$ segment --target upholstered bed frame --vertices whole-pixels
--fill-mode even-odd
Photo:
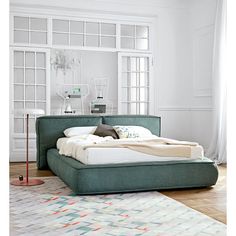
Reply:
[[[58,176],[77,194],[96,194],[122,192],[129,192],[151,190],[202,187],[212,186],[216,183],[218,176],[218,170],[214,162],[206,158],[202,160],[173,161],[132,163],[120,164],[92,165],[86,165],[72,158],[60,155],[56,147],[57,139],[64,136],[63,132],[66,128],[78,126],[95,126],[101,123],[112,125],[138,125],[149,129],[154,134],[160,136],[161,130],[161,118],[155,116],[133,115],[114,115],[110,116],[45,116],[37,118],[36,124],[37,144],[37,163],[38,169],[50,169]]]

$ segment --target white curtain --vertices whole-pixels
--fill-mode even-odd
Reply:
[[[216,161],[218,164],[227,162],[226,155],[227,157],[227,152],[226,148],[227,144],[226,137],[226,72],[225,68],[226,64],[226,0],[218,0],[217,3],[214,40],[213,54],[212,87],[213,91],[212,98],[213,110],[212,115],[213,123],[212,121],[213,128],[212,139],[209,148],[206,153],[206,156]]]

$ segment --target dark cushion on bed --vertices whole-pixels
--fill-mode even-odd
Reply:
[[[96,135],[102,137],[110,136],[114,138],[115,139],[119,139],[119,136],[118,135],[112,126],[104,124],[99,124],[96,129],[94,133],[94,135]]]

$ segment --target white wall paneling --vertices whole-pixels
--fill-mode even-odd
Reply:
[[[211,142],[212,118],[212,79],[213,81],[212,72],[213,48],[214,36],[214,32],[216,9],[217,0],[201,0],[199,1],[195,1],[190,9],[191,17],[192,15],[192,30],[193,52],[192,58],[193,58],[192,65],[193,63],[192,82],[192,91],[190,99],[191,101],[192,107],[201,107],[206,109],[204,110],[192,110],[192,136],[202,144],[206,150]]]
[[[157,92],[155,101],[157,105],[156,114],[162,116],[162,135],[168,137],[199,142],[206,150],[211,140],[212,103],[211,105],[211,85],[212,77],[211,73],[212,67],[212,52],[214,32],[215,10],[216,0],[208,0],[206,1],[189,1],[189,6],[188,10],[181,9],[177,12],[173,10],[173,14],[159,14],[156,22],[157,26],[156,37],[158,41],[155,54],[154,66],[155,70],[155,88]]]
[[[193,76],[194,74],[193,80],[194,96],[211,96],[212,92],[212,69],[213,49],[214,27],[214,25],[209,25],[203,27],[199,29],[196,29],[194,35],[194,59]]]
[[[203,146],[204,150],[208,148],[211,138],[210,134],[211,134],[212,109],[208,107],[189,108],[179,107],[180,108],[174,107],[165,107],[159,109],[159,114],[162,118],[162,136],[166,137],[170,137],[181,140],[187,140],[191,141],[196,142]],[[172,127],[177,127],[175,129]]]

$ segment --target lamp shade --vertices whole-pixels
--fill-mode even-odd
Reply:
[[[41,115],[45,114],[45,111],[41,109],[15,109],[14,112],[14,114],[22,115],[22,114],[37,115]]]

